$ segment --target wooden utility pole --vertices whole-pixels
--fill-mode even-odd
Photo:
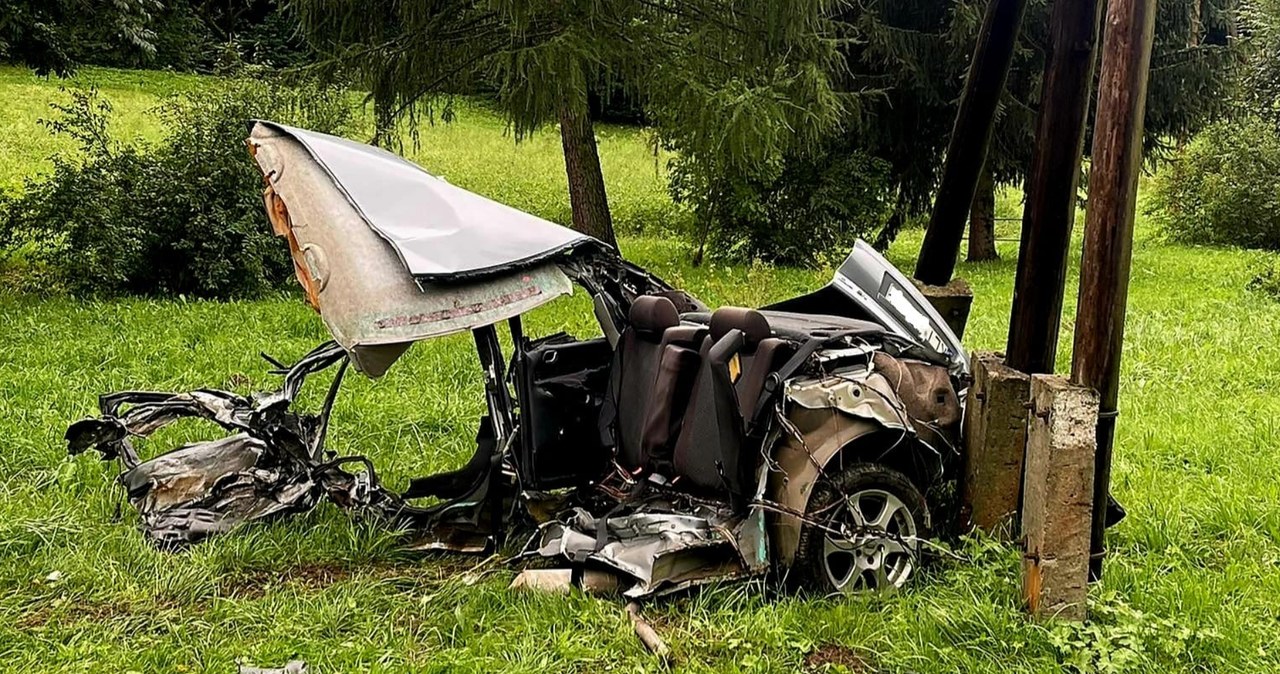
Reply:
[[[1027,0],[990,0],[972,58],[947,151],[942,177],[914,275],[917,280],[929,285],[944,286],[951,280],[963,238],[967,219],[990,143],[997,107],[1011,63]]]
[[[1100,397],[1094,488],[1090,575],[1095,579],[1101,577],[1118,389],[1131,260],[1137,185],[1141,165],[1144,116],[1156,10],[1156,0],[1110,0],[1106,15],[1090,178],[1072,368],[1072,381],[1098,390]]]
[[[1074,223],[1079,175],[1094,72],[1095,51],[1103,0],[1054,0],[1050,23],[1050,42],[1038,115],[1035,151],[1026,184],[1027,199],[1023,216],[1020,248],[1008,339],[1006,365],[1031,374],[1054,372],[1062,309],[1070,239]]]

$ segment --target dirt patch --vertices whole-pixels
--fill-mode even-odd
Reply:
[[[254,599],[263,597],[273,588],[287,586],[292,588],[311,591],[318,590],[355,578],[361,580],[384,581],[414,585],[425,582],[438,581],[453,575],[462,573],[475,564],[475,560],[465,560],[464,563],[450,564],[434,563],[376,562],[353,564],[334,562],[323,562],[304,564],[277,570],[246,570],[227,574],[219,583],[219,595],[226,597]]]
[[[308,590],[320,589],[349,579],[353,573],[353,568],[346,565],[333,563],[317,563],[300,565],[280,570],[249,570],[230,574],[219,582],[219,594],[225,596],[255,599],[264,596],[272,587],[289,585]]]
[[[852,648],[840,644],[828,643],[819,646],[805,657],[805,672],[831,672],[846,671],[852,674],[872,674],[878,671],[865,657]]]
[[[21,631],[29,631],[38,630],[50,625],[58,625],[70,623],[93,623],[100,624],[135,616],[153,616],[159,611],[179,608],[178,604],[169,600],[129,602],[123,601],[103,601],[76,599],[71,602],[58,601],[50,605],[44,605],[20,616],[13,623]],[[200,606],[182,607],[189,611],[202,610]]]
[[[14,626],[21,632],[35,630],[43,627],[51,621],[54,617],[54,612],[47,608],[42,607],[31,612],[25,613],[18,617],[14,622]]]

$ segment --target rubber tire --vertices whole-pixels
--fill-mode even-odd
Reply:
[[[866,489],[881,489],[899,498],[907,507],[915,521],[918,539],[928,539],[932,534],[930,514],[924,495],[905,474],[882,465],[873,463],[856,463],[847,466],[837,473],[820,478],[809,501],[806,514],[818,512],[831,505],[843,494],[849,494]],[[791,575],[797,589],[824,595],[840,592],[828,580],[823,568],[823,555],[824,532],[806,523],[801,531]],[[922,556],[916,561],[915,571],[919,570]]]

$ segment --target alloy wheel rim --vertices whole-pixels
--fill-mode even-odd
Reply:
[[[885,590],[902,586],[913,573],[919,553],[916,522],[910,510],[898,496],[881,489],[863,489],[848,496],[829,520],[830,530],[825,533],[822,554],[823,570],[835,591],[846,593],[864,590]]]

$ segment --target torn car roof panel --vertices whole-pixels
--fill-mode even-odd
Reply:
[[[309,180],[330,182],[369,226],[390,244],[409,273],[423,280],[442,281],[480,277],[528,267],[580,246],[604,246],[598,240],[453,185],[389,151],[334,136],[299,129],[267,121],[254,121],[250,141],[281,135],[296,140],[325,175],[309,176]],[[257,159],[264,173],[284,168],[275,157]]]
[[[255,159],[268,181],[263,196],[275,231],[288,240],[298,278],[312,304],[321,314],[334,339],[348,351],[356,368],[370,377],[380,376],[414,341],[459,332],[505,320],[573,291],[570,280],[553,262],[543,262],[471,280],[446,283],[415,281],[391,243],[372,228],[363,212],[375,207],[401,212],[415,207],[428,214],[429,203],[415,196],[432,190],[391,186],[375,203],[358,208],[350,196],[350,188],[337,183],[299,136],[305,134],[309,143],[320,143],[313,134],[257,122],[249,139]],[[442,238],[435,243],[437,254],[459,260],[487,253],[478,241],[451,252],[449,247],[463,243],[459,234]],[[476,224],[457,221],[454,213],[447,228],[459,232]],[[379,151],[377,160],[387,164],[394,155]],[[402,164],[435,181],[415,167],[395,158]],[[361,192],[367,201],[375,198],[367,191]]]

